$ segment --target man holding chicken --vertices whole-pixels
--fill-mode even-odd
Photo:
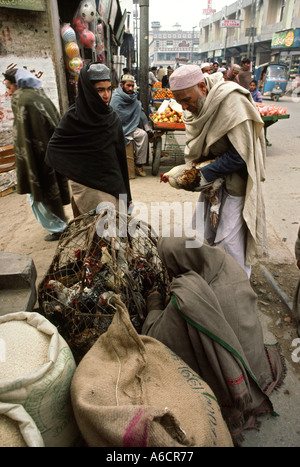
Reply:
[[[235,83],[224,81],[219,73],[209,76],[204,76],[199,66],[185,65],[174,71],[170,78],[170,87],[176,100],[182,107],[186,131],[185,162],[192,162],[214,161],[202,168],[199,191],[208,187],[218,178],[223,178],[224,182],[218,191],[219,207],[219,218],[216,226],[210,224],[210,204],[206,198],[200,195],[199,201],[204,201],[204,235],[209,244],[221,247],[239,263],[250,277],[253,258],[267,253],[267,241],[264,203],[261,183],[264,179],[264,168],[265,146],[263,127],[263,122],[251,98],[250,92]]]

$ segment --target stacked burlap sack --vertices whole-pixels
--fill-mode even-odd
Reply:
[[[94,447],[233,447],[231,436],[221,414],[219,406],[213,393],[206,383],[164,345],[155,339],[137,333],[130,321],[128,312],[124,304],[116,298],[114,304],[116,311],[112,322],[106,333],[101,335],[79,364],[75,372],[71,386],[72,405],[79,429],[88,446]]]
[[[74,416],[70,398],[70,384],[76,368],[75,362],[70,348],[51,323],[39,313],[31,312],[18,312],[0,316],[0,447],[8,446],[17,447],[25,446],[32,447],[69,447],[78,445],[81,438]]]

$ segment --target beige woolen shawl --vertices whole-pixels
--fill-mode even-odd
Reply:
[[[267,254],[267,236],[266,231],[265,208],[262,190],[262,183],[265,179],[264,167],[265,163],[266,147],[263,128],[264,124],[249,91],[235,83],[222,80],[218,76],[211,78],[206,76],[205,80],[207,85],[208,93],[203,107],[197,116],[187,111],[183,111],[183,119],[186,129],[185,161],[197,160],[202,156],[208,156],[212,145],[226,135],[239,154],[247,164],[248,176],[243,214],[244,219],[248,228],[248,235],[246,251],[246,265],[250,265],[255,255],[262,256]]]
[[[186,248],[187,237],[177,238],[159,238],[158,245],[159,254],[170,275],[173,279],[171,289],[173,298],[165,309],[159,295],[153,295],[148,298],[148,314],[144,323],[142,332],[161,341],[179,356],[206,381],[216,395],[224,417],[235,441],[240,442],[242,431],[256,424],[256,415],[260,413],[272,412],[272,405],[268,398],[271,391],[280,386],[285,375],[285,367],[278,346],[268,346],[264,344],[262,328],[257,313],[257,297],[251,287],[247,275],[232,257],[219,248],[210,246],[203,242],[196,248]]]

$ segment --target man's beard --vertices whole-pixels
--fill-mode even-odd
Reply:
[[[200,113],[204,105],[205,101],[206,98],[200,94],[198,99],[197,102],[197,116]]]

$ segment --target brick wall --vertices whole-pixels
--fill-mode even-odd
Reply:
[[[52,56],[53,56],[50,26],[46,12],[36,12],[0,7],[0,73],[2,74],[9,65],[14,64],[20,67],[26,67],[29,71],[33,71],[42,81],[44,90],[59,110],[59,105],[56,79]],[[10,99],[7,95],[5,87],[1,76],[0,81],[0,146],[12,143],[12,136],[11,132],[13,117],[11,110]]]

